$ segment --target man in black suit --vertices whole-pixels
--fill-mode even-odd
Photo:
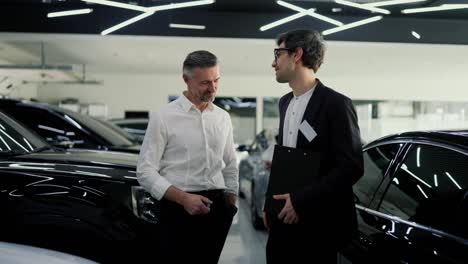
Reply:
[[[266,253],[268,263],[336,263],[336,254],[350,239],[357,227],[357,221],[352,186],[363,174],[363,161],[357,116],[351,100],[347,97],[325,86],[315,75],[323,62],[325,50],[324,41],[318,32],[307,30],[295,30],[280,35],[277,39],[278,48],[274,50],[275,58],[272,65],[276,73],[276,80],[280,83],[288,83],[293,90],[281,98],[279,102],[280,117],[279,138],[279,145],[312,151],[320,153],[320,166],[318,175],[312,184],[293,192],[272,196],[278,200],[284,200],[285,205],[279,214],[264,212],[265,225],[269,231]]]

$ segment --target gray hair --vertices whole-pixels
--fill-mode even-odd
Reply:
[[[199,51],[195,51],[188,54],[183,63],[183,74],[187,75],[192,78],[192,70],[195,68],[208,68],[216,66],[218,64],[218,60],[216,56],[212,53],[208,51],[204,50],[197,50]]]
[[[302,48],[303,51],[302,62],[305,67],[313,69],[316,73],[324,61],[325,49],[326,49],[324,40],[320,33],[316,31],[301,29],[287,32],[279,35],[277,38],[276,42],[278,46],[284,42],[285,47],[291,49],[287,52],[290,54],[294,52],[298,48]]]

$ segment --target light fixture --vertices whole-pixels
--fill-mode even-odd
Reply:
[[[281,1],[277,1],[277,4],[282,6],[293,10],[299,12],[295,14],[281,19],[260,27],[260,31],[265,31],[272,28],[286,23],[307,15],[314,17],[321,20],[338,26],[343,25],[343,23],[339,21],[330,18],[316,13],[314,8],[306,9],[300,7],[280,0]]]
[[[378,8],[376,7],[368,6],[344,0],[335,0],[336,3],[353,7],[366,10],[375,12],[380,13],[387,14],[387,15],[391,13],[391,12],[385,9]]]
[[[420,2],[425,2],[428,0],[390,0],[388,1],[383,1],[371,3],[363,4],[363,6],[369,6],[373,7],[388,6],[393,5],[406,4]]]
[[[139,11],[144,12],[137,16],[127,20],[112,27],[101,32],[101,35],[106,35],[112,32],[122,28],[138,21],[154,14],[155,12],[160,11],[174,9],[203,5],[212,4],[216,1],[212,0],[206,0],[192,1],[180,3],[172,4],[174,3],[158,6],[148,7],[144,7],[112,1],[104,0],[81,0],[87,2],[110,6],[127,9]]]
[[[462,190],[462,188],[448,172],[445,172],[445,173],[458,189]]]
[[[421,39],[421,38],[420,34],[416,33],[418,32],[412,31],[411,30],[411,34],[417,39]],[[418,166],[419,168],[419,164],[418,162]],[[419,151],[419,148],[418,149]]]
[[[338,32],[346,30],[352,28],[375,22],[380,20],[384,17],[382,16],[376,16],[374,17],[373,17],[361,20],[341,26],[326,30],[322,32],[322,35],[329,35]]]
[[[168,25],[170,26],[168,27],[175,28],[189,29],[204,30],[206,27],[203,25],[198,25],[182,24],[174,24],[172,23]]]
[[[118,24],[101,32],[101,35],[106,35],[112,32],[122,28],[138,21],[154,14],[154,12],[144,12],[144,13]]]
[[[423,190],[419,184],[417,184],[417,187],[419,190],[423,195],[427,200],[428,198],[427,194],[423,191]]]
[[[82,9],[72,10],[57,12],[52,12],[47,14],[47,17],[50,18],[66,16],[77,15],[84,14],[88,14],[92,12],[94,10],[93,9],[88,9]]]
[[[401,12],[404,14],[419,13],[428,12],[445,11],[449,10],[466,9],[468,8],[468,4],[444,4],[444,5],[432,7],[415,8],[409,9],[403,9]]]

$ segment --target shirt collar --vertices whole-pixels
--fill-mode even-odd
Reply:
[[[196,109],[196,106],[184,95],[186,94],[182,94],[179,98],[178,100],[180,105],[185,112],[191,111],[189,110],[193,108]],[[213,108],[213,103],[210,102],[207,107],[206,109],[212,111],[213,111],[214,107]]]
[[[298,100],[300,100],[304,98],[307,98],[312,94],[316,87],[318,83],[317,81],[314,86],[309,90],[303,94],[299,96],[295,96],[293,93],[293,97]]]

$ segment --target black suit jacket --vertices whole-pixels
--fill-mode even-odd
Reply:
[[[316,239],[321,239],[325,236],[334,241],[334,246],[343,246],[351,237],[357,226],[356,213],[352,187],[363,174],[363,165],[362,148],[357,117],[352,101],[347,97],[325,86],[319,81],[306,108],[302,121],[306,120],[318,134],[310,143],[299,130],[296,147],[302,149],[308,149],[321,154],[319,178],[313,180],[314,183],[290,194],[292,204],[299,217],[302,226],[306,225]],[[278,144],[283,145],[283,129],[286,113],[290,100],[294,97],[291,91],[279,100],[280,120]]]

